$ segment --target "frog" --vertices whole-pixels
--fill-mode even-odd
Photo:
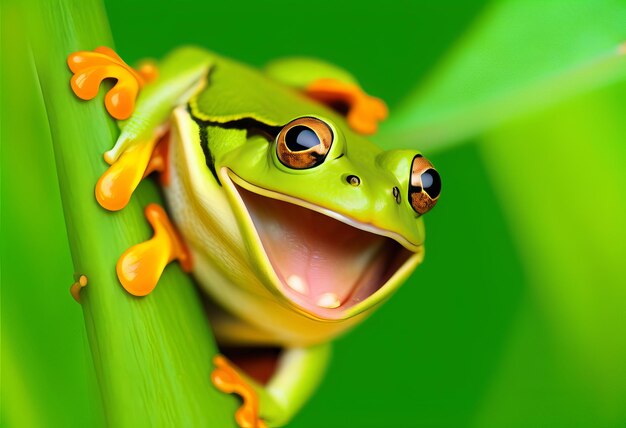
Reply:
[[[391,296],[424,259],[424,215],[434,207],[441,194],[441,178],[431,162],[413,148],[384,151],[369,139],[388,112],[383,101],[367,94],[349,72],[323,61],[309,58],[284,58],[256,69],[196,46],[175,49],[158,63],[146,63],[134,70],[111,49],[105,47],[70,54],[67,62],[73,74],[71,88],[80,99],[94,99],[104,79],[116,80],[104,99],[107,111],[119,122],[120,136],[104,157],[109,166],[95,186],[95,198],[103,208],[113,212],[123,209],[142,179],[157,171],[166,206],[147,205],[145,215],[155,232],[153,237],[126,250],[115,268],[124,291],[136,296],[146,296],[154,289],[166,265],[177,260],[194,278],[205,297],[206,312],[221,353],[214,358],[210,382],[222,392],[239,394],[243,402],[234,417],[240,427],[282,426],[288,423],[316,391],[330,362],[332,341],[360,323]],[[249,349],[258,351],[259,360],[250,359]]]

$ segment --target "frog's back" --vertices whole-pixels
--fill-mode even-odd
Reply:
[[[317,116],[329,119],[338,125],[345,137],[351,152],[363,161],[371,161],[382,150],[361,135],[353,131],[346,121],[345,117],[327,106],[313,100],[301,91],[274,80],[259,70],[230,59],[220,58],[209,71],[206,86],[189,101],[190,112],[194,118],[215,124],[227,124],[239,121],[252,120],[269,127],[281,127],[298,117],[309,116]]]

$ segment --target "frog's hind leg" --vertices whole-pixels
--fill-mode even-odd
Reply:
[[[262,383],[251,378],[240,368],[221,355],[216,356],[214,360],[215,368],[211,375],[211,379],[218,390],[227,393],[237,393],[242,399],[242,405],[236,413],[235,418],[240,427],[259,428],[266,426],[274,427],[285,425],[307,401],[317,388],[325,372],[330,356],[330,344],[326,343],[305,348],[288,348],[281,351],[272,374],[266,382]]]
[[[388,113],[387,107],[383,101],[366,93],[352,75],[340,68],[322,61],[308,58],[288,58],[274,61],[267,65],[265,69],[266,74],[276,80],[299,89],[311,98],[332,108],[345,115],[349,125],[353,130],[362,134],[374,134],[378,128],[378,123],[386,118]]]

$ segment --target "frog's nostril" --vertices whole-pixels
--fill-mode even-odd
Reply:
[[[392,192],[395,199],[398,205],[399,204],[401,203],[401,196],[400,191],[398,187],[394,187]]]
[[[359,177],[354,175],[349,175],[346,177],[346,181],[351,185],[355,187],[359,186],[361,183],[361,181]]]

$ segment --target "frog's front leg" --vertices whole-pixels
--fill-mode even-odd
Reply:
[[[360,86],[356,79],[346,71],[340,68],[322,61],[306,58],[289,58],[274,61],[266,66],[265,71],[272,78],[288,85],[299,89],[311,98],[338,110],[345,114],[348,123],[353,130],[362,134],[374,134],[378,127],[378,123],[387,117],[388,111],[384,102],[378,98],[368,95]]]
[[[215,60],[215,56],[205,50],[189,47],[178,49],[167,56],[158,66],[158,71],[154,66],[142,67],[138,72],[129,66],[111,49],[101,47],[92,52],[84,51],[71,54],[68,58],[68,64],[74,75],[71,80],[71,87],[78,97],[88,100],[95,97],[103,80],[112,79],[117,80],[105,97],[105,105],[108,112],[117,119],[128,119],[119,122],[121,133],[113,148],[104,154],[105,161],[111,165],[97,182],[95,192],[98,203],[104,208],[114,211],[125,207],[134,191],[144,177],[157,169],[161,174],[161,182],[166,184],[168,175],[167,170],[168,133],[170,116],[175,107],[187,102],[190,97],[204,86],[207,75]],[[179,260],[184,270],[191,269],[189,254],[178,233],[161,207],[151,203],[146,209],[146,216],[154,230],[154,236],[149,240],[129,248],[120,258],[117,264],[118,279],[129,293],[140,296],[148,294],[156,285],[166,265],[175,259]],[[79,288],[73,287],[74,293],[77,297]]]
[[[253,380],[223,356],[219,355],[214,358],[215,369],[210,377],[218,390],[227,393],[236,393],[242,398],[243,403],[236,413],[235,418],[241,428],[257,428],[283,426],[290,420],[310,397],[316,389],[322,379],[330,358],[330,344],[326,343],[305,348],[289,348],[284,350],[279,359],[277,369],[267,384],[262,385]]]
[[[157,144],[168,131],[170,115],[174,108],[186,102],[196,92],[204,86],[207,75],[215,60],[215,56],[209,52],[198,48],[186,47],[174,51],[158,64],[158,74],[152,69],[141,69],[137,71],[128,66],[109,48],[99,48],[92,52],[80,51],[69,56],[68,63],[74,74],[71,81],[72,90],[82,99],[91,99],[95,97],[103,79],[115,79],[116,83],[108,92],[105,98],[106,109],[114,118],[127,119],[119,122],[121,133],[113,148],[104,154],[104,159],[110,166],[96,185],[96,198],[103,207],[109,210],[120,210],[126,205],[142,178],[149,173],[150,163]],[[155,79],[146,85],[149,78]]]

